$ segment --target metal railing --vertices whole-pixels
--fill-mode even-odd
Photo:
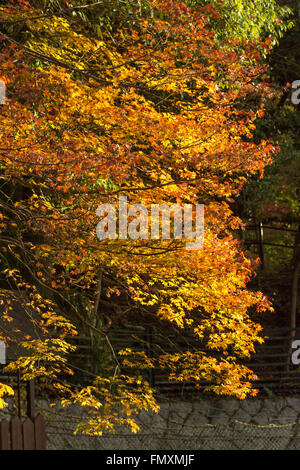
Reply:
[[[260,394],[269,396],[276,395],[291,395],[300,394],[300,365],[293,365],[291,359],[291,342],[300,339],[300,327],[293,330],[289,328],[269,328],[264,330],[265,342],[261,345],[256,346],[256,354],[252,355],[251,359],[240,361],[252,370],[258,376],[258,380],[254,382],[254,387],[260,390]],[[145,351],[154,357],[163,351],[169,353],[188,350],[193,351],[202,351],[217,354],[203,347],[194,338],[177,335],[172,331],[165,331],[163,335],[152,328],[144,331],[120,330],[112,330],[109,335],[110,341],[116,352],[128,347],[133,351]],[[180,396],[197,395],[208,385],[204,382],[199,384],[188,382],[183,383],[169,380],[167,372],[159,369],[141,370],[127,371],[143,375],[156,390],[159,395],[176,395]],[[76,372],[75,376],[81,383],[90,381],[93,376],[93,366],[95,362],[88,337],[80,337],[77,345],[77,349],[70,361]]]

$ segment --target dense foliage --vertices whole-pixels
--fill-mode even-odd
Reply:
[[[146,2],[52,2],[18,0],[0,8],[0,75],[7,85],[7,103],[0,108],[1,164],[0,228],[1,232],[1,295],[5,325],[0,336],[8,342],[18,341],[27,352],[8,365],[8,370],[21,369],[24,378],[41,376],[50,378],[65,403],[78,402],[95,410],[95,416],[80,430],[91,433],[113,430],[115,424],[128,423],[133,431],[137,429],[131,414],[140,409],[158,409],[148,382],[141,377],[128,373],[129,366],[167,369],[170,380],[205,382],[207,391],[241,397],[257,393],[252,384],[254,375],[241,361],[255,352],[255,344],[262,342],[260,325],[252,320],[250,312],[271,309],[264,294],[246,288],[256,263],[246,258],[232,231],[242,228],[242,221],[232,212],[230,205],[251,175],[262,177],[265,166],[271,163],[277,148],[265,138],[254,135],[257,120],[263,117],[265,104],[275,95],[267,82],[263,61],[275,39],[267,35],[266,22],[272,19],[272,30],[279,34],[283,11],[272,2],[256,26],[249,24],[249,37],[236,37],[249,14],[247,2],[238,2],[226,42],[219,33],[233,2],[185,2],[169,0],[154,0]],[[203,249],[186,251],[185,240],[107,238],[101,241],[96,237],[97,207],[104,202],[117,206],[119,195],[127,197],[130,204],[141,203],[150,208],[152,204],[205,204],[205,241]],[[192,335],[200,343],[197,351],[186,349],[171,354],[165,351],[150,358],[146,350],[136,353],[127,347],[117,355],[108,338],[113,325],[141,325],[146,324],[174,325],[184,335]],[[90,386],[74,389],[59,379],[61,373],[71,373],[67,355],[73,348],[69,339],[83,329],[105,342],[111,358],[108,366]],[[21,336],[14,326],[13,301],[21,303],[36,334]],[[124,418],[114,414],[115,408],[121,405]],[[260,31],[265,38],[256,40]],[[10,390],[3,385],[2,394]]]

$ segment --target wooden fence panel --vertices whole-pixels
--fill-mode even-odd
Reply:
[[[38,450],[46,450],[46,433],[44,417],[40,414],[38,414],[35,419],[34,421],[35,439],[35,449]]]
[[[32,421],[28,418],[27,417],[22,426],[23,436],[23,449],[26,450],[34,450],[35,448],[35,434],[34,425]]]
[[[10,448],[10,440],[9,423],[6,419],[2,419],[4,420],[0,421],[0,450],[9,450]]]
[[[23,423],[19,417],[15,416],[12,418],[10,423],[4,418],[0,423],[0,450],[46,450],[46,437],[45,422],[43,416],[39,414],[33,422],[28,416]]]
[[[22,426],[20,418],[18,416],[14,416],[11,421],[10,425],[11,429],[11,449],[14,450],[22,450],[23,446],[22,433]]]

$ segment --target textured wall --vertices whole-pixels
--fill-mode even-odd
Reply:
[[[44,401],[39,404],[47,420],[48,449],[90,449],[123,450],[127,449],[136,450],[148,449],[153,450],[183,450],[218,449],[300,449],[300,398],[273,398],[271,399],[252,399],[241,401],[233,399],[207,399],[195,402],[175,401],[160,403],[161,409],[159,414],[141,412],[137,419],[142,429],[136,436],[124,429],[118,430],[116,434],[99,437],[74,436],[73,432],[77,422],[84,421],[85,417],[81,409],[75,406],[63,410],[59,405],[51,409]]]

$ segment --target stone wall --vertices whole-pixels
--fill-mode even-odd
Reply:
[[[87,413],[81,408],[75,405],[67,408],[62,408],[60,403],[53,407],[46,401],[38,401],[37,406],[37,412],[41,412],[46,419],[47,437],[47,448],[51,450],[69,450],[73,449],[92,450],[176,450],[259,449],[274,450],[295,449],[300,450],[300,397],[289,397],[285,398],[272,398],[239,400],[233,399],[203,399],[196,401],[166,401],[160,403],[160,410],[159,414],[142,412],[137,416],[136,420],[140,427],[140,431],[136,435],[123,428],[117,430],[114,435],[109,434],[98,437],[92,437],[74,434],[77,424],[87,420]],[[9,409],[0,410],[0,420],[4,417],[8,418],[15,413],[12,402]]]
[[[86,418],[81,409],[76,406],[65,409],[58,405],[51,409],[46,402],[39,402],[40,409],[46,417],[47,423],[48,449],[88,449],[121,450],[186,450],[219,449],[300,449],[300,398],[288,398],[250,399],[246,400],[226,399],[205,399],[193,402],[181,401],[172,401],[160,403],[161,410],[158,414],[142,412],[137,416],[137,421],[141,428],[140,432],[135,435],[124,429],[117,430],[116,435],[107,435],[100,437],[74,436],[73,432],[77,423],[83,422]]]

